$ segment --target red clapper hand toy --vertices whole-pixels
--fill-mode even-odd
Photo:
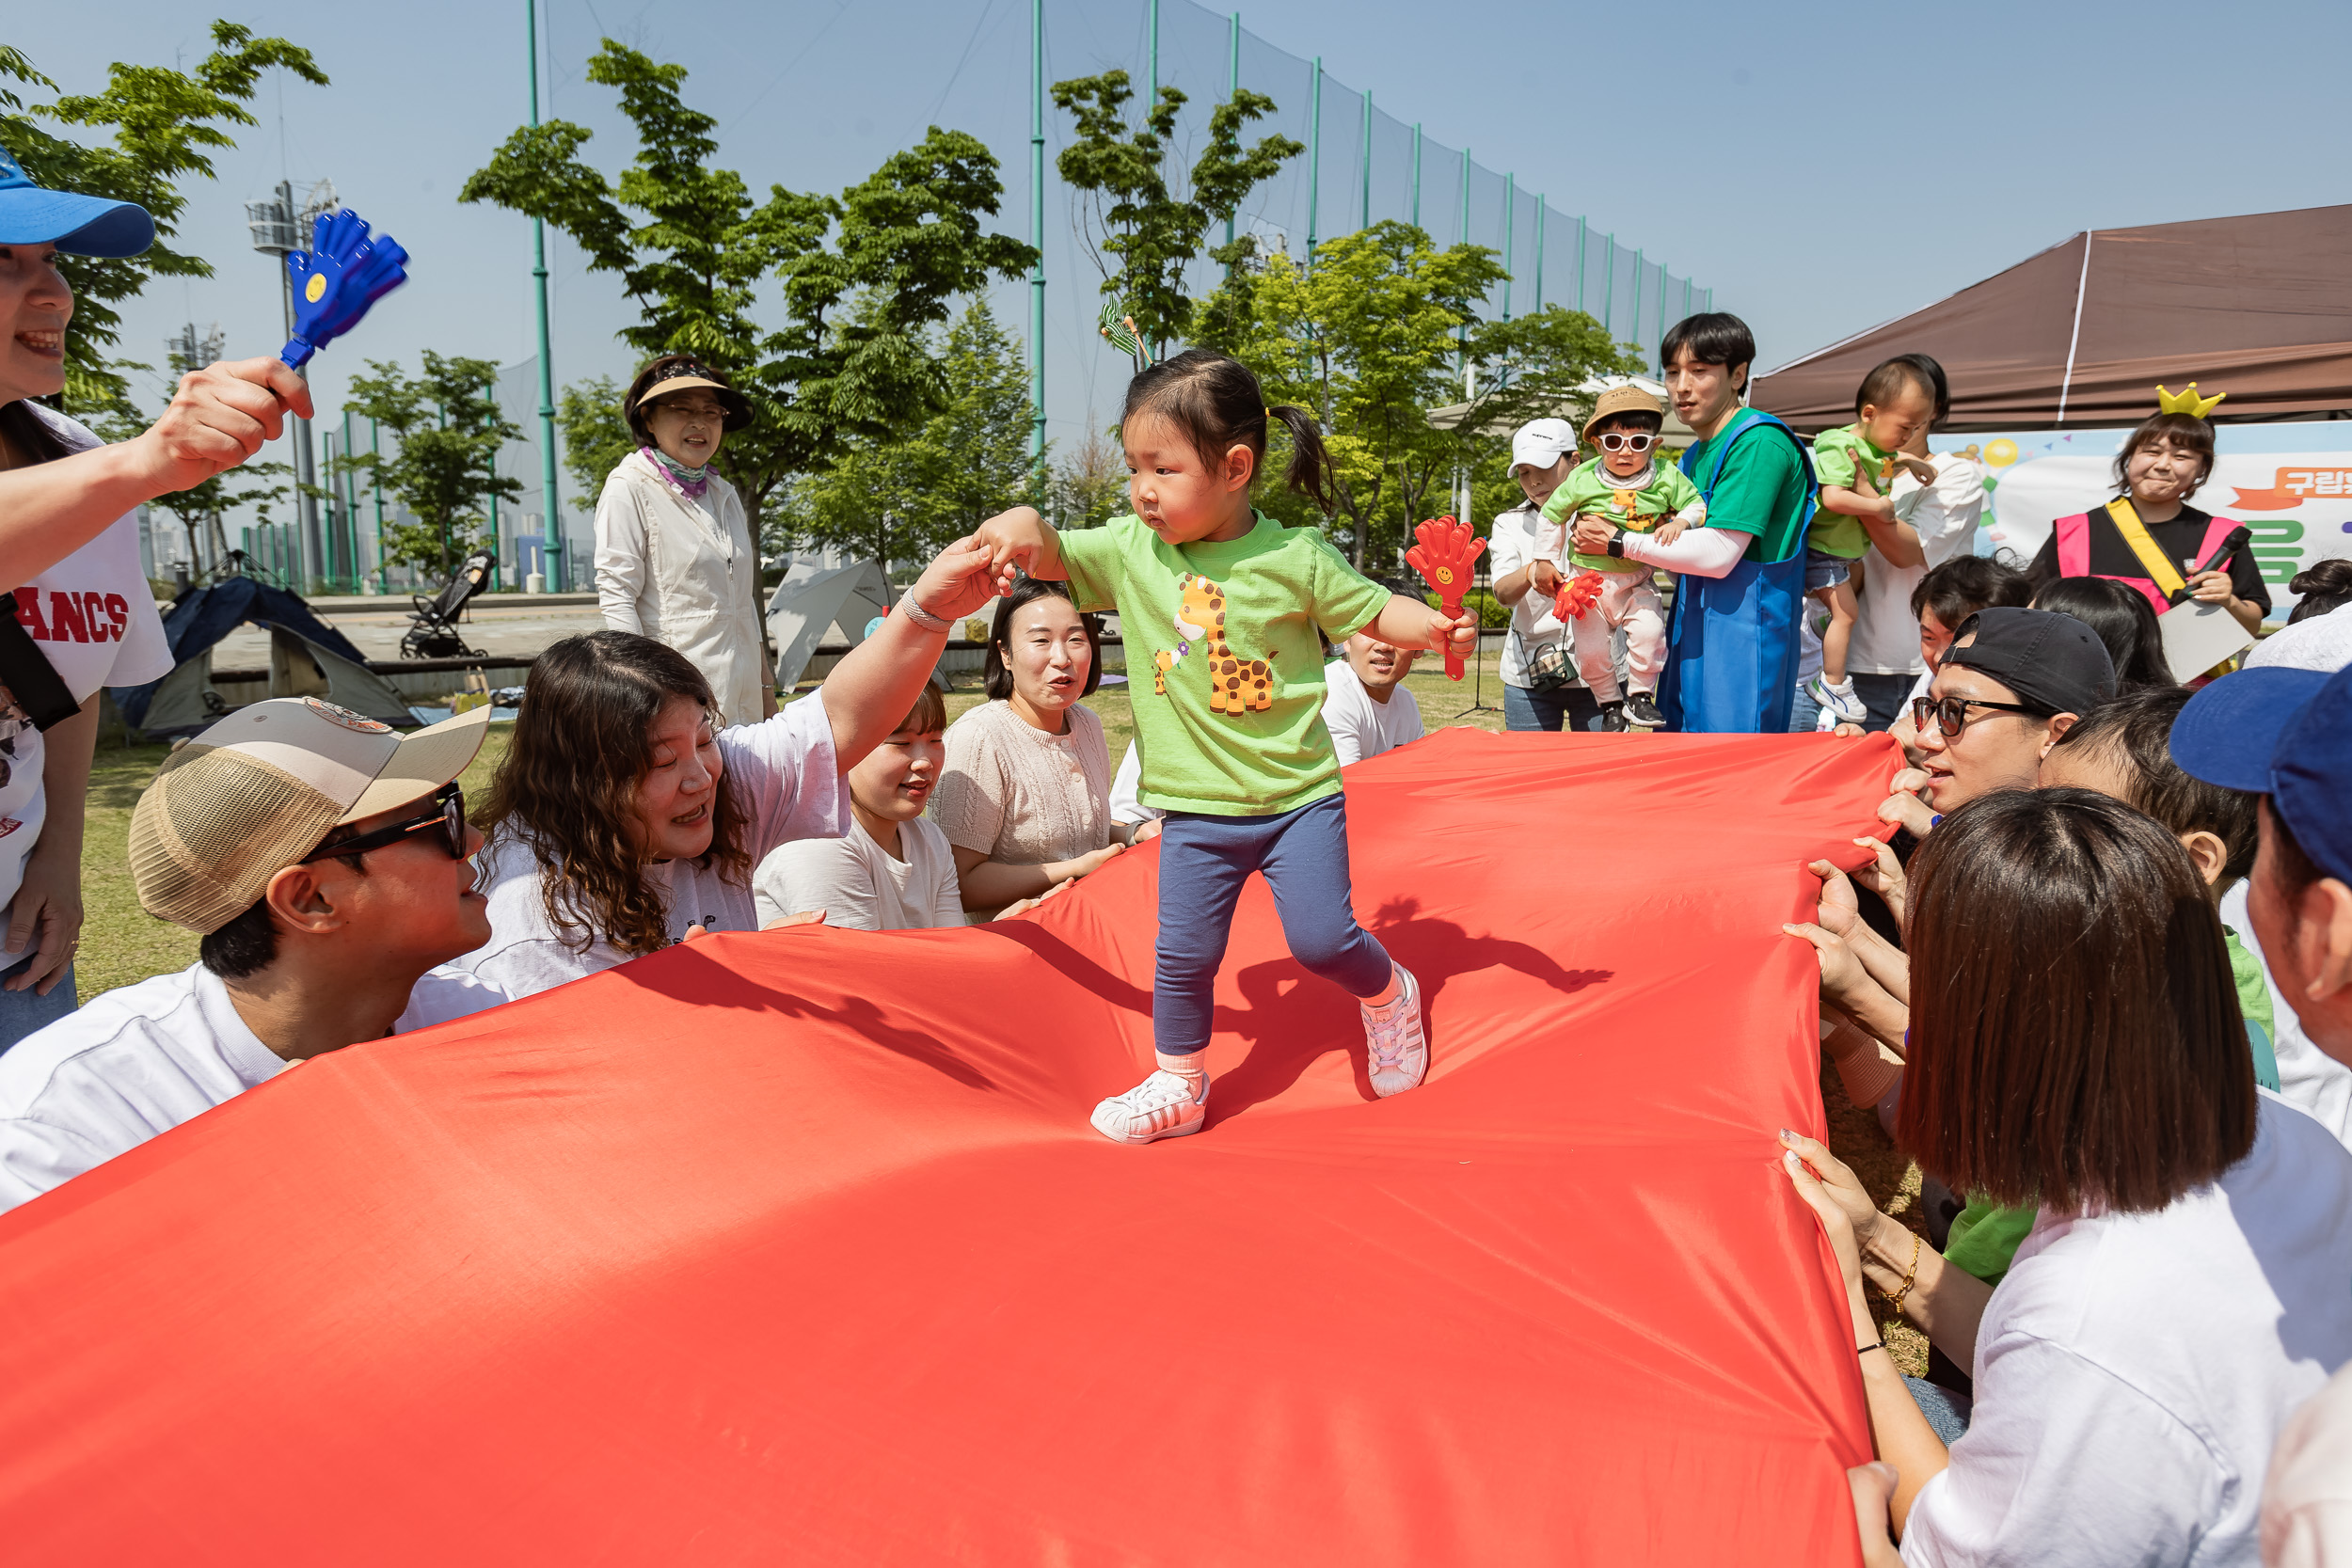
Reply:
[[[356,325],[378,298],[407,281],[405,267],[409,254],[387,234],[371,234],[368,224],[347,207],[314,218],[312,250],[289,252],[284,261],[294,288],[295,332],[279,356],[288,366],[300,369],[315,352]]]
[[[1601,573],[1588,569],[1564,581],[1554,596],[1554,615],[1563,625],[1580,618],[1597,604],[1604,585]]]
[[[1471,528],[1449,515],[1421,523],[1416,531],[1417,543],[1406,552],[1406,561],[1416,568],[1438,596],[1442,612],[1451,617],[1461,614],[1464,595],[1471,584],[1473,565],[1486,547],[1486,542],[1476,537]],[[1445,666],[1449,679],[1462,680],[1465,667],[1462,657],[1454,651],[1450,639],[1446,646]]]

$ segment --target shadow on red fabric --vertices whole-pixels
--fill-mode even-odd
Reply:
[[[0,1219],[0,1526],[12,1560],[108,1563],[1824,1564],[1857,1557],[1844,1468],[1869,1456],[1860,1385],[1826,1246],[1773,1164],[1778,1126],[1821,1132],[1812,952],[1778,929],[1809,905],[1809,857],[1854,863],[1896,755],[1883,738],[1495,736],[1454,730],[1348,771],[1357,909],[1426,987],[1435,1061],[1424,1087],[1384,1102],[1368,1094],[1355,1003],[1293,964],[1261,881],[1245,895],[1218,986],[1212,1119],[1202,1135],[1138,1149],[1102,1141],[1087,1113],[1148,1069],[1156,852],[1131,853],[1030,918],[978,929],[880,935],[810,928],[705,940],[453,1025],[323,1056]]]

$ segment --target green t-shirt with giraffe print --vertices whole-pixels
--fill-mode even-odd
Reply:
[[[1356,571],[1318,530],[1286,528],[1260,513],[1250,533],[1228,543],[1166,544],[1135,515],[1121,515],[1098,528],[1063,531],[1057,539],[1073,596],[1082,611],[1117,610],[1120,619],[1140,766],[1139,800],[1157,809],[1229,816],[1269,815],[1295,810],[1340,790],[1339,764],[1320,712],[1326,691],[1317,626],[1337,641],[1374,622],[1391,594]]]

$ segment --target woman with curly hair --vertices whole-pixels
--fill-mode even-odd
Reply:
[[[913,705],[943,651],[947,629],[1000,590],[984,552],[961,542],[942,552],[878,629],[838,664],[818,690],[759,722],[722,728],[709,682],[682,653],[642,634],[609,630],[564,639],[542,653],[529,675],[512,742],[493,779],[481,825],[488,839],[481,855],[493,934],[489,943],[456,961],[518,999],[707,931],[757,929],[751,871],[767,853],[788,840],[842,835],[853,820],[843,775],[893,732]]]

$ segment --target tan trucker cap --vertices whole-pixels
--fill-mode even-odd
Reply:
[[[150,915],[207,935],[252,907],[275,874],[307,856],[333,828],[415,800],[456,778],[479,752],[492,711],[486,705],[402,737],[389,726],[313,697],[259,702],[228,716],[173,752],[135,806],[129,834],[130,863],[140,905]]]

